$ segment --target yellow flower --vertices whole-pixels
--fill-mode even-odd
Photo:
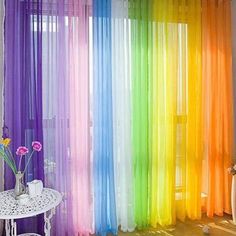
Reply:
[[[2,144],[6,147],[10,144],[11,140],[10,138],[5,138],[7,139],[2,139],[1,144]]]

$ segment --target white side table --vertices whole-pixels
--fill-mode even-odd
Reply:
[[[56,207],[61,203],[62,199],[61,194],[57,191],[48,188],[44,188],[41,195],[30,199],[25,205],[20,205],[15,199],[13,190],[4,191],[0,193],[0,219],[5,219],[5,224],[6,236],[17,236],[17,225],[14,219],[20,219],[35,216],[44,213],[44,231],[46,236],[50,236],[51,223],[49,222],[55,213]],[[27,234],[21,234],[21,236],[25,235],[39,235],[33,233]]]

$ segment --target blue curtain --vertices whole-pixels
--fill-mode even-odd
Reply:
[[[97,114],[94,118],[94,193],[95,201],[94,199],[95,217],[95,233],[101,235],[105,235],[110,232],[110,233],[117,234],[117,224],[115,202],[113,155],[112,104],[112,83],[111,60],[111,0],[95,0],[93,4],[93,55],[94,59],[93,63],[94,72],[93,76],[94,108],[94,114]]]

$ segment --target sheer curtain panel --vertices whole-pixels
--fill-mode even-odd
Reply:
[[[0,97],[1,95],[0,100],[0,127],[2,127],[3,121],[3,89],[4,71],[4,24],[5,8],[3,0],[0,5]],[[0,161],[0,191],[3,191],[4,189],[4,163],[2,159]],[[0,235],[2,234],[3,226],[3,220],[1,220],[0,223]]]
[[[134,214],[134,203],[133,172],[132,151],[131,144],[132,140],[131,131],[131,92],[130,61],[130,31],[128,13],[128,0],[112,0],[112,23],[111,27],[112,31],[112,95],[113,127],[113,144],[115,180],[116,198],[116,208],[118,225],[120,225],[122,231],[133,231],[135,227]]]
[[[231,31],[231,0],[58,0],[5,0],[5,21],[4,46],[5,67],[0,57],[0,73],[4,74],[4,87],[3,136],[12,138],[11,148],[14,153],[19,145],[31,146],[32,139],[43,142],[43,151],[34,157],[25,176],[25,182],[35,179],[42,179],[45,186],[53,188],[62,193],[64,199],[58,208],[53,222],[52,235],[63,236],[80,236],[117,234],[119,229],[126,232],[144,228],[172,225],[178,220],[199,219],[205,210],[209,216],[231,213],[230,203],[231,177],[226,171],[233,162],[233,129],[234,131]],[[42,233],[42,220],[39,216],[35,221],[21,221],[20,231],[34,231]],[[15,180],[9,168],[4,167],[4,189],[13,188]],[[0,38],[1,51],[3,34]]]
[[[111,38],[112,34],[111,27],[111,0],[94,0],[93,3],[93,94],[93,110],[94,114],[93,119],[94,138],[93,143],[93,154],[94,191],[94,203],[95,225],[95,233],[102,235],[105,235],[109,232],[116,234],[117,232],[116,204],[114,166],[113,143],[113,123],[112,100],[112,56],[111,52],[112,44]]]
[[[44,1],[43,8],[43,89],[44,92],[43,101],[44,108],[43,113],[44,130],[45,152],[45,180],[46,186],[54,188],[62,193],[64,200],[61,204],[57,213],[53,230],[55,235],[59,236],[70,235],[81,235],[86,236],[93,232],[92,225],[92,205],[90,149],[91,145],[90,132],[89,77],[89,17],[91,13],[91,7],[90,3],[86,1],[70,0],[59,0],[55,2],[51,1]]]
[[[42,113],[42,2],[39,0],[37,2],[29,0],[23,1],[5,1],[5,67],[4,90],[4,128],[3,132],[4,138],[8,136],[12,139],[10,147],[14,154],[18,147],[23,145],[30,147],[33,140],[43,142]],[[43,151],[35,154],[35,156],[31,161],[29,166],[25,174],[25,183],[35,179],[40,179],[44,182],[44,166]],[[24,227],[26,230],[42,232],[43,225],[42,217],[37,217],[38,221],[21,221],[19,228],[20,233]],[[15,179],[9,167],[5,166],[5,189],[10,189],[14,187]]]
[[[203,48],[203,79],[204,83],[205,121],[205,142],[207,146],[206,155],[208,166],[208,172],[206,177],[208,189],[207,198],[207,215],[212,217],[214,214],[222,216],[224,212],[231,213],[230,199],[231,185],[231,177],[226,169],[232,164],[233,154],[233,103],[232,58],[231,25],[231,0],[226,0],[222,1],[218,0],[212,1],[207,0],[202,2],[202,18],[203,32],[202,36]]]

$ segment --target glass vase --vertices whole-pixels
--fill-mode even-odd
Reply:
[[[23,173],[19,171],[16,175],[15,173],[15,185],[14,192],[16,200],[20,195],[21,195],[25,193],[26,189],[24,183],[23,177],[24,175]]]

